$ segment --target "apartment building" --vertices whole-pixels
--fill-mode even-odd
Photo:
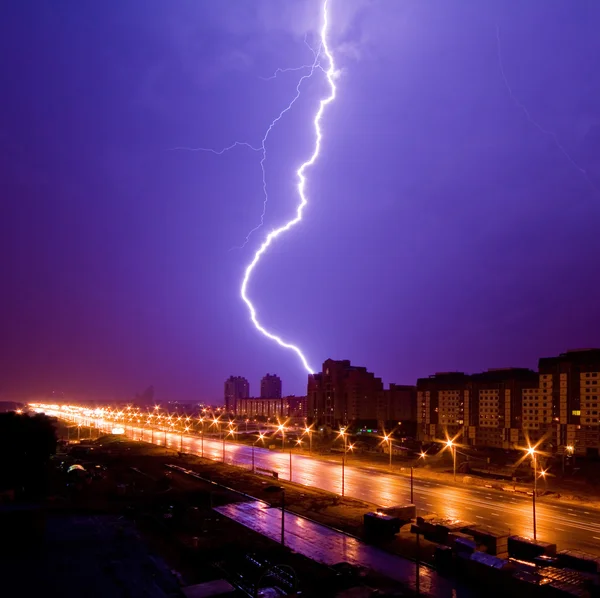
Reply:
[[[461,372],[439,372],[427,378],[421,378],[417,380],[417,435],[422,440],[428,442],[450,438],[462,439],[466,436],[469,419],[470,391],[468,385],[469,376]]]
[[[469,376],[468,384],[471,416],[468,428],[467,441],[470,445],[491,447],[508,449],[527,446],[528,436],[534,443],[547,431],[549,423],[544,419],[543,414],[538,415],[538,408],[536,404],[539,394],[539,381],[538,374],[532,370],[524,368],[497,368]]]
[[[552,437],[555,450],[561,454],[569,446],[577,454],[598,457],[600,445],[600,349],[581,349],[568,351],[556,357],[540,358],[538,366],[540,377],[540,403],[551,407]]]
[[[534,443],[548,431],[548,414],[537,405],[540,392],[537,372],[523,368],[500,368],[472,375],[456,372],[436,374],[428,378],[419,379],[417,383],[417,422],[419,438],[425,441],[443,440],[447,438],[455,438],[461,443],[476,446],[484,446],[508,449],[526,445],[526,438],[529,434]]]
[[[282,382],[279,376],[270,374],[266,374],[261,380],[260,389],[260,394],[261,398],[266,399],[280,399],[282,396]]]
[[[333,429],[348,425],[353,422],[376,422],[378,397],[383,390],[382,381],[364,367],[354,366],[347,360],[337,361],[329,358],[323,364],[321,372],[309,375],[307,392],[308,398],[308,417],[310,421],[320,425],[328,426]]]
[[[306,416],[306,406],[307,398],[302,396],[292,396],[280,398],[247,398],[238,400],[236,415],[238,416],[252,418],[258,416],[265,417],[275,420],[283,420],[303,422]]]
[[[224,400],[226,413],[235,413],[237,409],[237,401],[241,399],[249,398],[249,384],[247,379],[241,376],[231,376],[224,382]]]
[[[416,422],[417,400],[416,386],[406,385],[390,384],[388,389],[384,389],[378,394],[377,405],[377,415],[378,427],[384,429],[392,429],[399,425]]]

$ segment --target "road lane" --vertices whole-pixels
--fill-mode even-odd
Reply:
[[[416,469],[414,483],[415,502],[419,510],[435,513],[442,517],[452,517],[507,530],[512,534],[533,537],[532,498],[499,490],[448,483],[430,479],[420,480]],[[600,553],[600,511],[574,505],[552,504],[538,498],[536,509],[538,539],[557,543],[560,547]],[[407,503],[410,499],[410,480],[406,476],[385,473],[378,469],[349,464],[345,466],[345,495],[383,506]],[[340,494],[342,481],[341,457],[338,461],[318,459],[296,453],[292,450],[292,481]],[[282,480],[290,480],[290,453],[270,450],[257,444],[254,448],[254,462],[256,468],[277,472]],[[202,451],[202,439],[198,436],[183,435],[154,430],[154,443],[164,447],[166,437],[167,447],[200,455]],[[225,463],[251,468],[252,462],[252,446],[225,442]],[[223,440],[204,437],[204,456],[217,461],[223,461]],[[126,434],[136,439],[151,440],[151,430],[127,427]]]

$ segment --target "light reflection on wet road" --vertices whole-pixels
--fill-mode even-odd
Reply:
[[[370,569],[388,578],[415,587],[416,567],[414,563],[391,554],[308,520],[286,512],[285,517],[285,543],[289,548],[314,560],[329,566],[343,562]],[[237,503],[215,508],[218,512],[276,541],[281,539],[281,510],[257,501],[255,502]],[[471,595],[464,590],[456,590],[452,582],[441,577],[426,567],[420,567],[420,587],[423,594],[442,598],[454,596],[465,597]]]

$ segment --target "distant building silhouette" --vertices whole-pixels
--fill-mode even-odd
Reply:
[[[411,385],[404,385],[390,384],[388,389],[384,389],[378,394],[377,413],[378,427],[387,430],[397,429],[401,424],[405,426],[407,431],[414,432],[414,424],[416,421],[416,412],[417,402],[416,387]]]
[[[311,374],[308,379],[308,417],[318,425],[324,425],[336,429],[340,426],[346,426],[352,422],[377,422],[377,413],[378,397],[383,390],[382,381],[364,367],[352,366],[349,360],[337,361],[329,358],[323,364],[321,373]]]
[[[231,376],[225,381],[224,388],[224,396],[225,408],[227,412],[235,413],[237,409],[237,401],[241,399],[245,399],[249,397],[249,384],[246,378],[239,376]]]
[[[260,393],[260,397],[264,399],[280,399],[282,396],[282,383],[280,378],[276,375],[272,375],[267,373],[261,380]]]
[[[149,386],[143,393],[136,393],[136,400],[138,403],[149,404],[153,404],[155,391],[153,386]]]

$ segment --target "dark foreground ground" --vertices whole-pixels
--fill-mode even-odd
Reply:
[[[95,471],[95,479],[74,481],[60,461],[71,463],[71,458],[57,457],[51,473],[51,498],[45,506],[26,505],[3,512],[3,521],[12,520],[10,529],[4,528],[2,556],[0,562],[1,596],[96,597],[179,597],[187,586],[227,578],[239,588],[234,595],[248,596],[275,586],[290,596],[299,590],[303,596],[336,596],[351,588],[358,588],[362,595],[371,595],[374,587],[383,595],[411,595],[395,583],[369,572],[353,570],[343,571],[316,563],[219,514],[213,508],[245,499],[237,494],[175,472],[170,474],[164,464],[170,462],[199,467],[199,459],[179,459],[176,453],[137,443],[126,442],[108,447],[95,448],[93,454],[78,459],[87,469]],[[246,490],[266,495],[263,488],[271,482],[256,476],[250,481],[234,468],[220,469],[218,465],[205,462],[201,472],[209,477],[245,486]],[[309,494],[319,509],[327,511],[328,501]],[[301,492],[289,490],[290,503],[302,502]]]

